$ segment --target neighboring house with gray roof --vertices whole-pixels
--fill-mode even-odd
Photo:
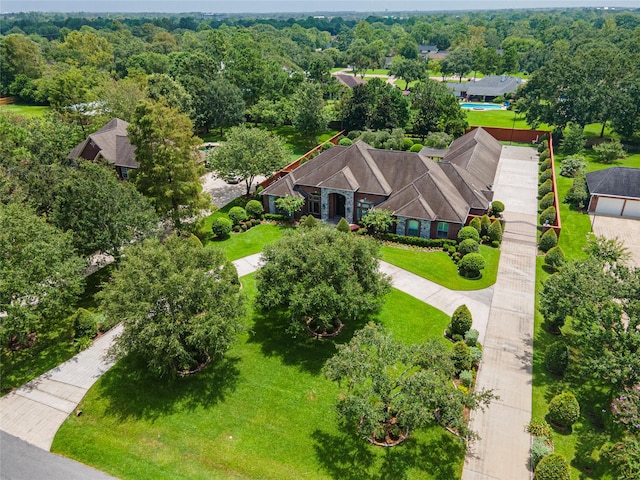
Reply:
[[[270,185],[261,193],[265,210],[271,213],[278,213],[275,200],[288,195],[303,198],[305,203],[300,214],[311,215],[325,221],[344,217],[350,224],[357,223],[372,208],[391,210],[396,220],[395,234],[428,238],[456,238],[458,232],[467,222],[470,215],[481,215],[487,211],[493,198],[492,188],[502,148],[499,142],[482,129],[478,128],[455,140],[439,162],[418,153],[376,149],[360,141],[348,147],[336,146],[328,149]]]
[[[590,199],[588,210],[591,213],[636,218],[640,218],[640,169],[627,167],[613,167],[605,169],[587,173],[586,178]]]
[[[453,91],[456,96],[460,98],[464,98],[470,101],[474,100],[490,102],[500,96],[504,96],[509,93],[515,93],[522,81],[520,78],[504,75],[500,76],[489,76],[475,81],[465,82],[447,82],[446,86]]]
[[[135,159],[135,148],[129,141],[127,134],[128,123],[115,117],[96,132],[88,136],[86,140],[77,145],[67,157],[74,160],[80,158],[92,161],[104,161],[114,166],[120,178],[128,180],[129,170],[138,168],[139,164]]]

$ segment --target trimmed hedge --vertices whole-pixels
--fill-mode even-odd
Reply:
[[[459,243],[467,239],[472,239],[479,243],[480,239],[480,235],[478,231],[473,227],[469,226],[465,226],[458,232],[457,239]]]
[[[493,200],[491,208],[491,211],[494,216],[500,216],[503,211],[504,213],[505,207],[505,206],[503,202],[497,200]]]
[[[540,225],[553,225],[556,220],[557,214],[555,206],[550,206],[543,211],[540,215]]]
[[[540,200],[539,205],[540,210],[544,210],[551,206],[555,205],[554,204],[555,197],[553,192],[549,192],[543,196]]]
[[[247,214],[246,210],[242,207],[238,206],[234,206],[229,210],[228,215],[234,225],[236,225],[246,220],[247,218]]]
[[[468,226],[470,226],[476,229],[480,235],[481,229],[481,221],[479,217],[475,217],[470,221]]]
[[[224,217],[215,218],[212,224],[212,232],[215,237],[220,239],[222,238],[226,238],[232,230],[233,224],[231,220]]]
[[[457,373],[466,370],[471,370],[472,366],[472,360],[471,351],[470,347],[463,342],[464,341],[459,341],[454,344],[451,352],[451,356]]]
[[[545,265],[546,265],[554,269],[557,269],[562,266],[565,262],[565,256],[560,246],[551,247],[547,252],[545,256]]]
[[[558,239],[555,229],[550,228],[542,235],[540,241],[539,245],[539,249],[545,253],[549,251],[549,250],[557,245]]]
[[[548,180],[552,178],[552,175],[553,173],[551,168],[549,168],[545,170],[539,175],[539,184],[541,184]]]
[[[477,253],[471,253],[464,256],[460,261],[458,265],[460,273],[467,278],[477,278],[480,276],[480,272],[485,266],[485,259],[481,254]]]
[[[463,256],[469,253],[479,253],[479,244],[475,239],[468,238],[459,243],[458,252]]]
[[[539,171],[542,172],[550,168],[551,166],[551,160],[548,158],[542,162],[539,167]]]
[[[261,214],[262,214],[264,210],[263,206],[261,202],[257,200],[250,200],[245,207],[246,213],[252,218],[259,218]]]
[[[553,190],[553,186],[550,178],[543,183],[539,186],[538,191],[538,195],[540,199]]]
[[[380,236],[381,239],[402,244],[428,248],[443,248],[456,245],[458,243],[454,240],[446,239],[431,239],[409,236],[404,236],[390,233],[386,233]]]
[[[549,405],[549,410],[548,417],[550,422],[560,427],[570,427],[580,418],[580,406],[574,394],[570,392],[563,392],[552,399]]]
[[[464,337],[470,329],[472,325],[472,316],[470,311],[465,304],[458,306],[452,315],[449,330],[452,336],[457,335]]]
[[[539,462],[535,469],[535,480],[570,480],[570,470],[568,464],[562,455],[554,453],[543,457]]]
[[[267,213],[262,216],[265,220],[278,222],[289,223],[291,222],[291,218],[285,215],[279,214],[275,214]]]
[[[502,240],[503,230],[503,226],[500,221],[496,219],[490,225],[488,229],[488,236],[493,245],[495,243],[500,244]]]

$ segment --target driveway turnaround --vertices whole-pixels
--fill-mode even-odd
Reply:
[[[90,347],[69,360],[0,399],[0,430],[23,440],[44,450],[50,450],[54,436],[68,415],[76,410],[78,404],[88,390],[114,363],[113,359],[106,358],[106,354],[115,337],[120,334],[122,326],[118,325],[97,339]]]
[[[479,331],[479,342],[483,342],[486,330],[493,291],[493,287],[475,291],[453,291],[393,265],[380,261],[381,271],[391,276],[394,287],[442,311],[451,316],[456,308],[465,303],[471,312],[473,320],[473,327]]]
[[[531,478],[529,463],[531,437],[524,429],[531,419],[533,332],[534,327],[537,220],[537,153],[533,148],[508,146],[503,149],[494,187],[494,199],[504,201],[506,208],[504,214],[506,225],[501,248],[500,264],[483,347],[483,359],[477,377],[477,388],[493,389],[499,397],[483,412],[474,412],[470,427],[482,437],[470,446],[463,469],[462,480],[522,480]]]

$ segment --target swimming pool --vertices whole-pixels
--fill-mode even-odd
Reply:
[[[496,110],[504,108],[503,104],[483,103],[461,103],[460,105],[462,109],[477,110]]]

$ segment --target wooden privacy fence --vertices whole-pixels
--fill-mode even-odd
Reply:
[[[13,104],[15,100],[14,97],[0,97],[0,105],[6,105]]]

